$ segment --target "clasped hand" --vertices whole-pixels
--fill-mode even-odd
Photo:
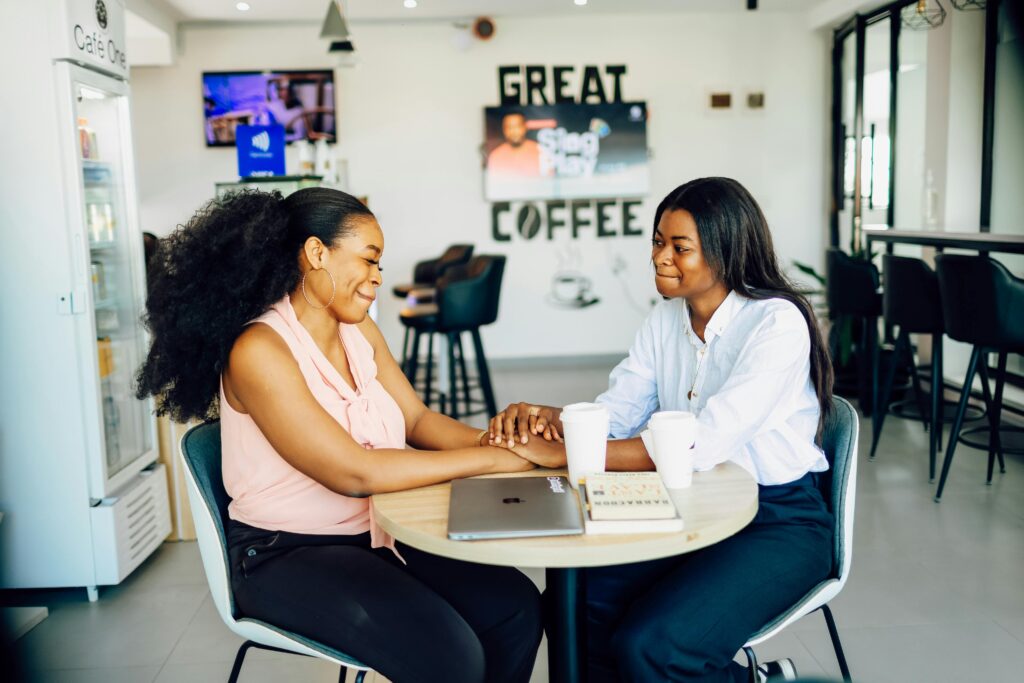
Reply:
[[[564,467],[566,463],[565,450],[561,433],[560,411],[555,408],[525,403],[513,403],[490,420],[489,427],[489,443],[494,446],[502,446],[510,449],[518,455],[541,467],[552,468]],[[543,438],[530,439],[531,435]]]

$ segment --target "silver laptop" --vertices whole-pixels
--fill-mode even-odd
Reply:
[[[448,537],[454,540],[470,540],[583,534],[583,526],[578,499],[565,477],[549,476],[478,479],[460,479],[452,482],[449,510]]]

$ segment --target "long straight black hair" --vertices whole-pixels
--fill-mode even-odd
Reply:
[[[696,223],[704,257],[715,275],[728,288],[747,298],[760,300],[778,298],[788,300],[798,307],[807,323],[810,340],[810,375],[820,406],[820,417],[817,435],[820,442],[824,421],[832,407],[833,371],[830,356],[811,306],[805,297],[798,292],[779,266],[768,224],[757,202],[741,184],[729,178],[711,177],[692,180],[671,191],[658,206],[654,219],[654,230],[658,228],[662,215],[667,211],[684,210],[690,213]]]

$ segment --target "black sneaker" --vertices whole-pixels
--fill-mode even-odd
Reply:
[[[792,681],[797,679],[797,674],[795,666],[791,659],[786,658],[778,660],[763,663],[758,666],[759,679],[763,683],[782,681]]]

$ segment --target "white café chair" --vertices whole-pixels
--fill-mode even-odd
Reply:
[[[369,667],[333,648],[259,620],[235,616],[235,608],[230,581],[226,533],[227,507],[230,500],[223,486],[221,471],[221,447],[219,422],[208,422],[191,429],[182,436],[180,450],[185,463],[186,482],[200,551],[211,594],[219,614],[230,630],[245,639],[237,653],[228,683],[236,683],[246,654],[250,647],[305,655],[324,659],[340,665],[339,682],[343,683],[349,666],[357,671],[356,683],[362,683]]]
[[[823,613],[844,681],[852,681],[831,610],[827,604],[839,594],[848,579],[852,558],[859,422],[856,411],[848,401],[838,397],[833,397],[833,409],[824,426],[822,444],[830,468],[819,481],[820,490],[835,518],[833,549],[833,568],[831,576],[817,585],[796,604],[751,636],[743,649],[746,654],[750,670],[750,683],[757,683],[757,660],[752,648],[774,636],[805,615],[820,609]]]

